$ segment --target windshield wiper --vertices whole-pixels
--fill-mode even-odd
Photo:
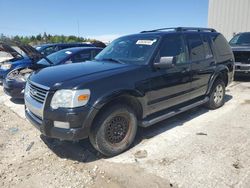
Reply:
[[[99,61],[109,61],[121,64],[123,64],[125,63],[117,59],[111,58],[104,58],[99,60],[98,58]]]

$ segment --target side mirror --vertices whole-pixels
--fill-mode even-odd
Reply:
[[[172,68],[174,65],[174,59],[176,58],[172,57],[162,57],[161,56],[160,61],[159,63],[154,63],[154,65],[156,68],[163,69]]]

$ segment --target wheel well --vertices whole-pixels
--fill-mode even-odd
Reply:
[[[221,72],[220,73],[216,79],[216,80],[219,79],[223,80],[223,81],[225,84],[226,87],[228,84],[228,75],[226,70],[225,70]]]
[[[138,119],[139,121],[142,117],[142,113],[143,113],[142,107],[140,103],[135,97],[127,95],[123,95],[125,96],[120,96],[116,98],[113,99],[107,103],[103,106],[101,108],[97,114],[96,115],[93,121],[93,123],[98,116],[100,114],[107,108],[111,106],[120,103],[118,104],[123,104],[128,106],[132,108],[135,112]]]

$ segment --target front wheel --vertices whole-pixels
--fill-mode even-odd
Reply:
[[[133,142],[137,131],[137,118],[133,110],[129,107],[125,105],[113,105],[102,111],[98,116],[96,120],[93,125],[90,135],[90,141],[93,146],[100,152],[106,156],[110,157],[119,154],[128,149]]]
[[[215,109],[219,108],[224,105],[225,101],[225,84],[222,80],[218,79],[220,80],[216,80],[212,88],[211,92],[209,96],[209,100],[206,106],[211,109]]]

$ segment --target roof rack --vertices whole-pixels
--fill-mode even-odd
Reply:
[[[163,31],[172,30],[177,32],[190,31],[194,31],[201,32],[203,31],[216,32],[216,30],[211,28],[207,28],[191,27],[177,27],[173,28],[162,28],[153,30],[145,31],[140,32],[143,33],[147,33],[152,32]]]

